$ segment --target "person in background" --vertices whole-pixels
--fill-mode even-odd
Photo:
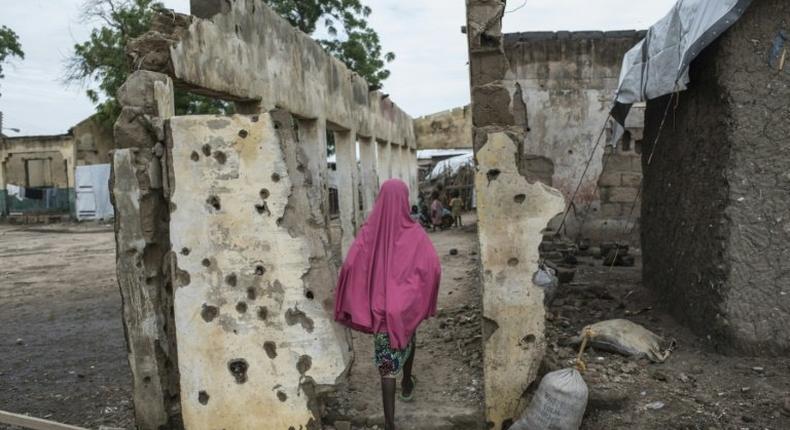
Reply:
[[[411,211],[410,216],[412,220],[419,223],[420,221],[420,213],[419,208],[416,204],[411,207]]]
[[[437,228],[441,226],[442,222],[443,210],[443,206],[439,198],[440,197],[438,192],[434,191],[431,196],[432,200],[431,207],[431,218],[433,226],[433,231],[436,231]]]
[[[386,430],[395,430],[395,401],[397,378],[402,375],[400,401],[413,402],[417,380],[412,373],[416,351],[415,334],[422,321],[436,315],[441,269],[440,260],[430,239],[423,228],[409,216],[409,192],[406,184],[398,179],[385,181],[370,215],[356,237],[342,266],[337,285],[335,301],[335,321],[354,330],[373,335],[375,363],[380,373]]]
[[[458,228],[462,227],[462,221],[461,216],[463,208],[463,201],[460,197],[460,192],[456,190],[452,192],[452,198],[450,201],[449,205],[451,209],[454,222],[454,226]]]

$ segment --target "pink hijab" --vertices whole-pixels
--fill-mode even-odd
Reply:
[[[372,212],[358,234],[348,253],[340,273],[336,292],[335,321],[355,330],[367,333],[389,333],[391,346],[396,349],[405,348],[421,322],[436,314],[438,291],[441,274],[440,261],[431,241],[421,226],[410,217],[408,187],[401,180],[388,180],[383,185]]]

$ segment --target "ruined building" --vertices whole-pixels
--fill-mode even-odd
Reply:
[[[644,106],[634,107],[627,120],[627,133],[617,142],[613,142],[609,113],[617,87],[624,54],[645,36],[643,31],[567,32],[523,32],[503,35],[503,46],[499,52],[490,51],[473,72],[480,76],[505,74],[511,91],[518,90],[524,105],[528,133],[522,146],[525,153],[520,166],[532,180],[539,180],[560,190],[568,201],[575,194],[575,209],[567,221],[565,233],[572,237],[582,237],[596,241],[628,241],[638,246],[639,188],[642,180],[641,157],[643,133]],[[472,109],[468,106],[415,119],[418,148],[471,148]]]
[[[790,350],[790,330],[787,325],[790,315],[790,263],[787,257],[790,232],[788,188],[790,184],[790,114],[790,66],[780,60],[788,54],[787,30],[790,26],[790,3],[783,0],[754,0],[740,20],[702,53],[691,65],[691,85],[687,91],[648,102],[643,158],[645,181],[642,214],[643,226],[644,282],[659,294],[678,319],[688,324],[720,350],[756,353],[782,353]]]
[[[140,429],[156,429],[182,422],[188,429],[303,429],[320,427],[323,395],[345,377],[352,355],[345,331],[333,323],[333,290],[338,264],[374,200],[381,181],[399,177],[416,190],[416,144],[412,119],[381,93],[371,90],[365,81],[258,0],[192,0],[192,16],[164,12],[155,18],[152,29],[129,46],[130,61],[141,68],[126,81],[118,96],[124,110],[116,124],[112,190],[116,211],[117,264],[133,380],[136,418]],[[236,103],[237,116],[174,116],[173,87]],[[335,140],[340,238],[333,242],[328,230],[327,135]]]
[[[25,218],[36,220],[57,216],[77,216],[77,176],[76,171],[79,166],[89,166],[101,164],[109,164],[110,154],[113,144],[111,133],[92,116],[77,124],[66,133],[61,135],[8,137],[0,135],[0,220],[13,214],[13,220]]]

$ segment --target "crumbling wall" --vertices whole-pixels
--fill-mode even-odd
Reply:
[[[517,83],[521,88],[526,108],[530,132],[525,143],[525,150],[529,157],[540,157],[551,161],[553,165],[551,185],[559,189],[569,200],[579,186],[574,202],[575,209],[566,220],[564,233],[574,237],[578,235],[594,240],[618,240],[629,220],[627,216],[635,196],[633,187],[621,183],[623,175],[641,174],[641,164],[633,150],[623,151],[620,147],[605,155],[607,136],[604,132],[602,142],[595,148],[596,142],[606,128],[608,115],[617,88],[623,55],[643,38],[645,33],[637,31],[596,31],[574,32],[562,31],[558,32],[529,32],[505,34],[505,46],[508,62],[508,72],[513,86]],[[644,113],[636,108],[629,117],[629,122],[642,122],[642,118],[632,118]],[[584,172],[590,159],[589,168]]]
[[[542,232],[551,218],[564,210],[564,200],[561,193],[540,182],[530,182],[522,168],[528,131],[527,113],[519,84],[505,76],[509,66],[505,55],[501,23],[505,3],[501,1],[467,0],[467,22],[471,75],[473,137],[477,166],[475,185],[478,197],[477,206],[483,292],[483,318],[485,409],[487,428],[506,429],[523,410],[522,395],[535,378],[545,350],[543,292],[532,283],[532,277],[537,269]]]
[[[347,248],[378,190],[378,181],[358,181],[356,142],[366,140],[375,152],[365,154],[365,177],[388,179],[394,175],[409,179],[408,165],[417,169],[413,121],[387,97],[370,89],[366,82],[257,0],[196,0],[191,3],[205,19],[168,12],[155,16],[152,31],[133,41],[128,50],[131,61],[142,69],[165,73],[181,89],[234,102],[247,115],[183,117],[147,115],[126,107],[115,130],[118,147],[152,147],[161,166],[162,193],[143,186],[154,169],[139,160],[124,171],[116,170],[115,183],[137,183],[146,191],[140,202],[154,200],[156,212],[166,204],[168,277],[175,291],[172,302],[160,302],[154,293],[138,303],[125,301],[125,317],[134,325],[145,308],[174,310],[175,333],[167,333],[167,343],[177,340],[180,376],[180,409],[187,429],[220,428],[300,429],[319,428],[324,394],[342,380],[349,365],[351,353],[344,330],[332,323],[334,282],[342,253],[334,249]],[[328,232],[327,137],[331,135],[336,145],[341,238],[332,244]],[[155,406],[135,397],[139,427],[155,429],[154,420],[142,422],[140,410],[152,417],[162,417],[161,410],[168,410],[168,399]],[[142,348],[129,352],[133,367],[141,362],[160,369],[162,364],[151,351]],[[128,276],[122,289],[152,291],[158,284],[143,285],[145,278]],[[131,269],[121,252],[142,241],[119,241],[119,271]],[[118,206],[134,223],[143,204]],[[153,133],[157,142],[167,136],[167,151],[158,145],[126,144],[130,140],[149,142]],[[173,106],[172,94],[156,101]],[[145,347],[153,337],[140,335],[139,340]],[[116,151],[118,163],[126,151]],[[124,257],[135,256],[133,248]]]
[[[642,155],[645,179],[642,221],[645,284],[659,293],[665,305],[717,349],[753,353],[783,353],[790,350],[790,331],[786,323],[790,317],[789,268],[786,252],[790,231],[787,215],[790,208],[787,192],[790,181],[790,113],[787,102],[790,98],[790,65],[780,72],[778,60],[771,64],[772,46],[780,31],[790,28],[790,4],[781,0],[756,0],[740,21],[700,55],[691,68],[691,87],[670,100],[668,96],[648,103],[644,150]],[[660,129],[667,107],[670,102],[665,128]]]
[[[40,212],[68,212],[74,205],[76,195],[74,189],[76,154],[74,139],[69,135],[57,135],[53,136],[28,136],[0,139],[0,201],[0,216],[13,212],[35,213]],[[27,198],[23,199],[7,196],[7,185],[41,187],[53,188],[52,194],[47,198]],[[37,183],[28,183],[28,178],[33,178]]]
[[[418,149],[449,149],[472,148],[472,131],[471,106],[465,106],[417,118],[414,121],[416,140]]]
[[[107,164],[111,162],[111,152],[114,147],[113,134],[112,128],[105,125],[99,122],[97,115],[93,115],[74,126],[69,132],[74,137],[77,153],[77,165],[84,165]]]
[[[118,98],[122,106],[122,113],[114,128],[115,139],[121,149],[114,152],[110,187],[115,216],[117,278],[122,298],[123,319],[133,386],[133,397],[137,427],[142,430],[180,427],[178,361],[173,310],[172,257],[169,229],[170,207],[165,198],[162,175],[164,151],[164,127],[163,120],[173,115],[173,86],[168,76],[139,70],[131,75],[119,92]]]

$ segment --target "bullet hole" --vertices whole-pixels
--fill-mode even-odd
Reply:
[[[239,131],[238,135],[242,138],[247,138],[249,134],[247,130],[242,129],[242,130]]]
[[[262,189],[259,194],[260,194],[261,199],[265,200],[269,198],[270,197],[270,193],[268,189]]]
[[[512,267],[514,267],[518,265],[519,264],[519,260],[516,258],[512,258],[508,260],[508,265]]]
[[[314,324],[313,320],[308,317],[305,313],[297,308],[294,308],[286,310],[285,317],[286,323],[290,326],[300,324],[308,333],[312,333],[314,328]]]
[[[277,394],[278,399],[282,402],[286,402],[288,398],[288,397],[286,393],[282,391],[278,391]]]
[[[251,118],[252,123],[253,122],[258,122],[259,120],[259,116],[257,115],[253,116]]]
[[[522,344],[530,344],[535,343],[536,339],[536,336],[532,334],[525,336],[521,341]]]
[[[200,159],[200,157],[197,151],[193,151],[190,156],[190,159],[195,162],[199,161]]]
[[[510,428],[513,424],[514,423],[513,419],[509,418],[509,419],[504,420],[502,424],[502,430],[506,430]]]
[[[237,35],[240,35],[241,31],[241,29],[239,25],[237,25],[239,24],[235,25],[235,31]]]
[[[217,307],[204,304],[201,312],[201,316],[205,322],[212,322],[219,314],[219,308]]]
[[[271,213],[266,202],[263,202],[255,205],[255,208],[258,213],[258,214],[271,216]]]
[[[280,122],[276,121],[274,123],[274,127],[277,131],[278,130],[282,127],[281,126]]]
[[[263,347],[269,359],[275,359],[277,356],[277,350],[276,345],[274,342],[268,341],[264,343]]]
[[[522,204],[524,203],[526,199],[526,195],[524,194],[519,194],[514,197],[514,202],[518,204]]]
[[[247,304],[244,302],[238,302],[236,306],[236,309],[238,313],[243,314],[247,312],[248,308]]]
[[[206,201],[207,205],[211,206],[215,211],[219,211],[221,208],[220,200],[219,197],[215,196],[211,196]]]
[[[492,169],[488,171],[486,175],[489,183],[497,179],[501,173],[502,172],[498,169]]]
[[[149,384],[151,382],[151,378],[150,376],[146,376],[143,378],[143,382],[146,384]]]
[[[221,151],[215,151],[214,156],[215,160],[220,164],[225,164],[227,160],[227,157],[225,153]]]
[[[277,173],[273,173],[271,177],[272,181],[275,182],[279,182],[281,178],[281,176]]]
[[[228,369],[235,379],[236,383],[241,384],[245,383],[247,380],[247,373],[249,366],[246,360],[242,359],[233,359],[228,364]]]
[[[247,296],[248,300],[252,301],[256,300],[257,296],[257,292],[255,288],[253,287],[248,287],[247,290]]]
[[[207,258],[206,258],[202,260],[202,265],[205,267],[210,267],[211,265],[211,261]]]
[[[572,155],[573,154],[573,150],[570,150],[569,149],[568,154]]]
[[[297,363],[297,369],[300,374],[304,376],[310,369],[312,366],[312,360],[310,356],[306,355],[301,355]]]
[[[265,321],[267,320],[268,316],[268,309],[265,307],[259,307],[257,313],[259,319]]]
[[[182,255],[187,256],[191,253],[190,249],[186,247],[184,247],[183,249],[182,247],[181,253]]]
[[[211,146],[208,144],[206,144],[202,146],[202,152],[206,157],[211,156]]]
[[[179,287],[183,287],[189,285],[191,282],[191,277],[189,273],[183,270],[177,269],[176,276],[177,281]]]
[[[236,287],[237,285],[238,279],[236,274],[232,273],[225,277],[225,281],[228,285],[232,287]]]
[[[309,300],[313,300],[314,298],[314,293],[312,291],[308,290],[305,293],[305,297]]]
[[[263,265],[257,265],[255,269],[255,274],[258,276],[262,276],[264,275],[266,271]]]
[[[198,400],[200,404],[205,405],[207,404],[210,398],[210,397],[206,391],[200,391],[198,396]]]

